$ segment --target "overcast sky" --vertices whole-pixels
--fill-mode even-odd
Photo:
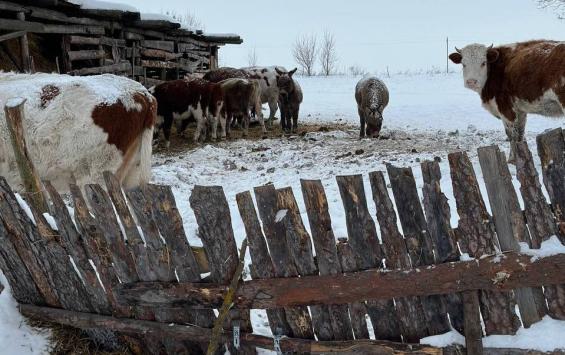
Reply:
[[[206,32],[237,33],[245,40],[242,45],[228,45],[220,50],[220,65],[246,66],[249,49],[255,48],[260,65],[282,65],[290,68],[296,65],[292,56],[292,46],[297,36],[304,33],[318,33],[320,38],[324,29],[329,29],[336,37],[340,67],[345,68],[351,65],[358,65],[370,71],[384,71],[388,65],[391,71],[426,69],[434,67],[446,68],[446,36],[450,38],[450,48],[476,42],[497,44],[541,38],[565,40],[565,20],[559,20],[551,11],[538,9],[535,0],[390,0],[386,1],[366,0],[289,0],[276,2],[268,0],[208,0],[198,1],[176,0],[115,0],[135,6],[142,12],[160,12],[170,9],[183,13],[190,10],[204,23]]]

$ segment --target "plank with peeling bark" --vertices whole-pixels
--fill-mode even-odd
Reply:
[[[32,33],[61,34],[80,34],[103,35],[105,31],[104,27],[99,26],[95,26],[52,24],[45,24],[38,22],[15,20],[3,18],[0,24],[0,29],[5,30],[26,31]]]
[[[457,249],[455,233],[450,224],[451,212],[447,198],[442,192],[440,183],[441,179],[441,173],[438,161],[435,160],[422,162],[421,166],[424,184],[422,188],[423,196],[423,202],[429,234],[434,243],[437,263],[451,262],[459,260],[459,254]],[[464,323],[463,306],[461,295],[454,293],[443,296],[450,318],[451,325],[462,334],[464,333]]]
[[[316,260],[320,275],[325,275],[340,274],[342,270],[337,253],[335,238],[332,228],[327,199],[321,181],[317,180],[301,180],[301,185],[313,242],[316,252]],[[348,340],[353,339],[353,335],[351,323],[348,314],[348,308],[344,305],[331,305],[328,307],[333,335],[335,340]]]
[[[104,59],[106,55],[104,50],[79,50],[75,51],[69,51],[67,54],[69,58],[70,61],[93,60],[100,59]]]
[[[369,174],[374,203],[375,202],[377,213],[377,219],[379,223],[386,259],[386,264],[388,269],[406,269],[411,267],[411,263],[409,258],[405,240],[398,230],[395,210],[392,202],[389,196],[383,172],[373,172]],[[398,317],[401,327],[403,338],[408,342],[416,342],[430,334],[427,328],[427,324],[421,299],[416,297],[400,297],[395,299],[395,303]]]
[[[498,239],[502,251],[520,251],[519,241],[531,245],[529,233],[518,201],[518,197],[514,188],[505,155],[496,145],[478,148],[479,160],[488,195]],[[519,288],[514,291],[520,313],[520,317],[525,328],[529,328],[533,324],[541,320],[547,313],[546,302],[541,288]]]
[[[300,276],[318,275],[318,269],[313,256],[311,240],[303,224],[299,209],[291,188],[284,188],[276,190],[278,211],[275,223],[284,225],[285,234],[292,261],[295,265]],[[317,339],[322,340],[334,340],[329,310],[327,306],[323,305],[310,306],[313,328]]]
[[[487,211],[479,187],[473,167],[466,153],[458,152],[448,155],[454,194],[459,215],[458,234],[461,250],[476,258],[495,253],[497,244],[495,228]],[[487,335],[496,334],[514,334],[521,324],[515,312],[515,301],[510,292],[502,292],[482,291],[480,295],[481,309]]]
[[[348,241],[359,262],[360,270],[382,267],[382,261],[384,254],[379,243],[375,225],[368,210],[366,197],[363,185],[363,179],[361,175],[353,175],[351,176],[340,176],[336,177],[342,201],[346,214],[346,225],[349,238]],[[397,341],[401,339],[398,318],[395,312],[393,300],[372,300],[367,302],[367,310],[372,323],[376,339],[385,340]]]
[[[482,259],[439,264],[417,269],[381,270],[375,269],[336,275],[312,276],[249,280],[242,283],[235,297],[234,307],[246,309],[264,309],[316,304],[345,304],[362,300],[375,299],[390,299],[398,297],[436,295],[473,290],[508,291],[518,287],[533,287],[543,285],[562,284],[565,279],[565,254],[535,259],[530,255],[508,252],[484,257]],[[151,307],[170,306],[216,307],[221,303],[222,295],[227,287],[216,284],[185,283],[137,283],[120,285],[117,292],[121,300],[135,304]]]
[[[279,211],[278,206],[276,189],[271,185],[267,185],[254,188],[258,211],[263,225],[265,236],[274,267],[275,276],[281,278],[298,276],[298,272],[293,262],[286,239],[284,225],[280,223],[276,223],[276,217]],[[314,334],[312,328],[312,321],[306,306],[299,306],[291,308],[285,308],[286,319],[292,333],[286,335],[299,338],[314,339]]]
[[[189,199],[190,205],[194,212],[198,226],[198,235],[202,241],[208,257],[210,266],[210,279],[214,282],[222,284],[229,285],[233,276],[237,269],[239,257],[231,222],[231,217],[229,207],[222,187],[216,186],[206,187],[197,185],[194,188]],[[248,310],[235,310],[231,310],[226,323],[224,323],[224,329],[231,329],[231,320],[239,320],[241,329],[243,332],[251,331],[250,314]],[[253,349],[241,349],[245,353],[254,353]],[[229,343],[228,347],[233,347],[233,344]]]
[[[348,304],[352,328],[356,340],[357,339],[369,339],[369,336],[366,319],[367,310],[364,302],[356,301],[358,302],[349,302]],[[350,273],[359,270],[353,251],[346,240],[340,240],[337,244],[337,251],[343,273]]]
[[[239,212],[243,222],[249,244],[249,249],[252,262],[250,266],[250,272],[253,279],[269,279],[275,277],[275,272],[258,216],[253,203],[252,194],[248,191],[236,195]],[[279,330],[283,334],[291,334],[291,330],[287,322],[284,309],[268,309],[266,312],[270,327],[273,334]]]

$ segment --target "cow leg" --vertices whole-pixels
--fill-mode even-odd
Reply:
[[[201,111],[200,112],[196,111],[195,113],[194,111],[194,115],[197,125],[194,135],[194,141],[197,145],[198,144],[200,139],[201,134],[204,129],[205,122],[205,118]]]
[[[292,109],[292,118],[293,122],[292,123],[293,125],[292,129],[293,133],[296,133],[298,129],[298,125],[297,124],[299,112],[299,108],[298,106]]]
[[[358,109],[358,113],[360,118],[360,138],[364,138],[366,133],[365,126],[366,126],[366,122],[364,116],[364,115],[361,109]]]
[[[513,164],[515,163],[515,158],[514,143],[520,142],[524,140],[525,128],[527,118],[527,114],[522,112],[516,112],[514,116],[514,120],[512,121],[503,116],[503,120],[505,127],[506,132],[511,145],[508,163]]]
[[[250,120],[250,117],[248,111],[247,113],[244,113],[242,117],[243,123],[243,137],[247,137],[248,136],[248,132]]]
[[[214,116],[211,115],[209,119],[209,124],[211,127],[211,139],[212,141],[216,141],[217,137],[217,131],[218,121],[218,117]]]
[[[268,125],[271,129],[273,122],[274,118],[275,120],[275,115],[278,108],[278,103],[276,99],[272,99],[268,101],[268,103],[270,112],[269,114]]]
[[[258,101],[257,99],[253,108],[256,113],[256,118],[257,116],[262,129],[262,138],[266,138],[268,136],[266,135],[267,131],[265,126],[264,117],[262,111],[262,106],[261,101],[259,98]]]
[[[220,114],[219,120],[221,128],[221,139],[224,140],[226,139],[226,119],[227,121],[226,115],[224,115]]]
[[[162,125],[165,142],[165,147],[168,149],[170,146],[170,140],[171,130],[173,122],[173,118],[172,114],[168,114],[164,116],[164,118],[163,125]]]

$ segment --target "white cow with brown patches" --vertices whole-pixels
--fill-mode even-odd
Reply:
[[[272,125],[272,122],[278,109],[279,92],[279,88],[277,85],[277,77],[281,75],[277,74],[277,69],[282,72],[288,72],[283,66],[271,66],[269,67],[254,67],[240,68],[249,74],[251,78],[259,81],[261,92],[261,99],[262,103],[268,103],[270,110],[269,118],[268,122],[269,126]]]
[[[51,74],[28,74],[0,73],[0,106],[4,106],[10,98],[19,97],[26,99],[24,125],[26,142],[31,158],[42,180],[50,180],[59,191],[67,191],[73,175],[79,185],[103,182],[103,172],[107,170],[115,173],[125,187],[133,187],[149,181],[151,173],[152,140],[156,111],[156,101],[141,84],[123,77],[108,75],[85,77]],[[13,188],[20,191],[22,187],[2,109],[0,116],[0,176],[4,176]]]

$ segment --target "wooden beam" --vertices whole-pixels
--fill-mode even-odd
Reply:
[[[141,66],[150,68],[154,68],[171,69],[176,68],[180,65],[179,64],[174,62],[161,61],[153,60],[141,60]]]
[[[164,20],[139,20],[132,22],[133,26],[145,29],[162,31],[166,31],[174,29],[177,29],[181,27],[180,23],[172,22]]]
[[[206,342],[210,340],[212,330],[192,325],[180,325],[122,318],[86,313],[69,311],[55,308],[41,307],[24,304],[20,304],[19,309],[24,316],[43,321],[61,324],[82,329],[110,329],[118,332],[142,334],[146,336],[154,336],[164,339],[169,338],[177,340],[188,340],[200,342]],[[283,337],[280,342],[281,350],[285,352],[312,353],[310,354],[333,353],[349,354],[360,353],[383,354],[405,354],[438,355],[443,354],[442,350],[428,345],[395,343],[386,341],[365,340],[349,341],[318,341],[306,339]],[[241,344],[273,350],[273,339],[269,337],[247,333],[240,333]],[[222,341],[231,343],[233,336],[232,332],[224,331],[221,336]]]
[[[42,213],[49,212],[47,203],[42,191],[42,185],[39,176],[31,159],[26,144],[23,120],[24,120],[24,106],[27,99],[15,98],[7,101],[5,107],[5,117],[19,173],[23,183],[25,191],[25,195],[35,208]]]
[[[92,34],[101,35],[105,33],[104,27],[96,26],[71,25],[51,24],[45,24],[38,22],[4,19],[0,20],[0,29],[5,30],[21,30],[36,33],[66,34]]]
[[[19,38],[27,34],[27,32],[25,31],[16,31],[18,32],[14,32],[3,35],[0,36],[0,42],[1,42],[17,38]]]
[[[87,45],[100,45],[113,46],[126,47],[126,39],[118,39],[106,37],[102,36],[103,37],[94,37],[76,36],[72,35],[74,36],[70,36],[70,44]]]
[[[85,60],[104,59],[105,57],[105,51],[103,50],[82,50],[78,51],[72,51],[68,52],[69,60],[72,61]]]
[[[509,252],[483,258],[479,260],[447,263],[415,269],[384,271],[374,269],[352,273],[333,275],[296,277],[245,281],[240,287],[235,299],[234,307],[258,309],[265,309],[314,304],[341,304],[372,299],[391,299],[397,297],[420,296],[478,290],[508,291],[520,287],[535,287],[565,283],[565,254],[536,259],[528,255]],[[222,295],[226,290],[225,286],[182,283],[139,283],[137,284],[122,284],[117,292],[121,301],[148,306],[178,306],[182,305],[216,307],[222,304]]]
[[[141,47],[149,48],[153,49],[157,49],[170,52],[174,52],[174,42],[172,41],[147,40],[146,40],[142,40],[140,44]]]
[[[122,72],[126,72],[131,71],[131,64],[128,62],[121,62],[123,63],[114,64],[101,67],[86,68],[74,70],[68,73],[71,75],[89,75],[109,73]]]
[[[25,72],[29,72],[31,68],[30,54],[29,49],[29,44],[27,34],[26,32],[25,34],[21,36],[19,40],[20,46],[21,56],[22,68]],[[18,12],[17,15],[18,20],[25,21],[25,13],[23,12]]]
[[[28,12],[29,10],[24,6],[17,4],[5,1],[0,1],[0,10],[4,11],[19,12]]]
[[[180,53],[172,53],[170,52],[157,49],[147,49],[143,48],[140,50],[140,54],[146,57],[163,59],[164,60],[169,61],[167,60],[172,60],[180,58],[184,54]]]

